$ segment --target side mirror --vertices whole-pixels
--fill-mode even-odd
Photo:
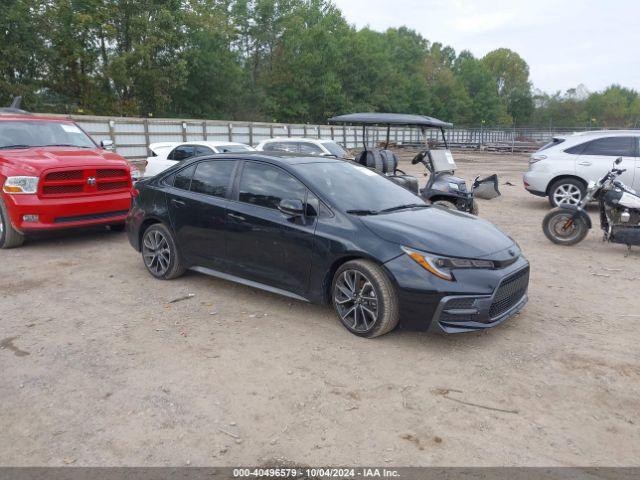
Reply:
[[[621,164],[623,160],[622,157],[619,157],[613,162],[617,165]]]
[[[278,209],[283,213],[288,216],[294,217],[303,216],[305,212],[304,211],[304,206],[302,201],[297,199],[282,199],[278,205]]]
[[[114,148],[114,142],[111,140],[102,140],[100,143],[101,148],[105,149],[106,150],[113,150]]]

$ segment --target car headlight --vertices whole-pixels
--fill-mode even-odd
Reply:
[[[449,182],[448,185],[450,190],[453,190],[458,191],[459,189],[459,185],[455,183]]]
[[[7,177],[7,178],[3,186],[3,190],[5,193],[16,194],[33,194],[37,193],[39,177],[21,176],[14,176],[12,177]]]
[[[451,257],[429,254],[411,249],[403,246],[402,250],[417,263],[431,273],[439,278],[450,281],[454,281],[452,270],[457,269],[471,269],[475,268],[490,269],[496,268],[494,262],[489,260],[473,259]]]

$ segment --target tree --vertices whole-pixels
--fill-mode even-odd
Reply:
[[[529,68],[527,64],[517,53],[505,48],[500,48],[489,53],[481,60],[493,77],[496,83],[499,95],[508,112],[516,123],[520,124],[528,121],[533,111],[533,101],[529,79]]]
[[[491,74],[483,63],[477,59],[468,51],[462,51],[455,61],[453,68],[454,73],[464,86],[470,101],[470,109],[465,118],[465,122],[473,124],[478,124],[485,122],[490,125],[495,124],[504,123],[507,116],[506,110],[500,100],[497,87]]]

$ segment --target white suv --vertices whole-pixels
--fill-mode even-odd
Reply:
[[[525,189],[535,195],[549,197],[550,204],[555,207],[561,204],[578,205],[589,182],[598,180],[610,169],[615,159],[622,157],[623,161],[620,167],[627,170],[619,179],[628,186],[640,190],[640,130],[620,131],[593,131],[576,133],[571,135],[554,137],[552,141],[530,156],[528,171],[523,176]]]

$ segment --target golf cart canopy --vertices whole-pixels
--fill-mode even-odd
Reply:
[[[363,125],[391,125],[414,126],[419,126],[425,128],[453,128],[452,124],[435,118],[421,115],[389,113],[353,113],[332,117],[327,121],[331,124],[336,124],[343,123]]]

